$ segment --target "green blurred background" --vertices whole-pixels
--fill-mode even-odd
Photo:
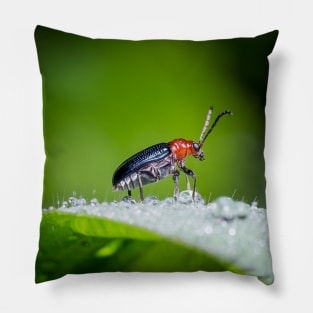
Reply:
[[[208,200],[223,195],[250,202],[256,199],[261,207],[265,207],[264,148],[265,108],[268,67],[267,55],[271,52],[277,36],[275,32],[253,39],[241,39],[206,41],[148,40],[142,41],[114,40],[95,40],[38,26],[35,33],[40,69],[43,79],[43,110],[46,159],[44,177],[43,207],[57,205],[57,201],[67,200],[74,193],[89,200],[95,196],[100,202],[120,199],[126,192],[112,192],[112,175],[118,165],[132,155],[147,147],[160,142],[167,142],[180,137],[198,142],[209,106],[214,106],[213,118],[226,109],[233,111],[234,115],[223,117],[204,145],[205,161],[201,162],[191,157],[187,158],[186,165],[197,174],[197,190]],[[144,195],[155,195],[161,198],[173,195],[174,184],[171,177],[160,182],[145,186]],[[180,184],[181,190],[185,189],[185,177],[181,175]],[[140,199],[137,189],[133,194],[135,198]]]

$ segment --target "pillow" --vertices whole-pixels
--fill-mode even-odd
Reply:
[[[257,277],[266,284],[272,284],[274,279],[267,222],[264,169],[265,108],[269,65],[268,58],[274,47],[279,31],[273,31],[256,37],[201,41],[181,40],[145,40],[139,41],[108,39],[92,39],[37,25],[35,35],[43,92],[43,130],[46,159],[45,164],[39,248],[36,260],[35,281],[39,283],[59,278],[67,274],[76,274],[102,272],[166,272],[225,271]]]

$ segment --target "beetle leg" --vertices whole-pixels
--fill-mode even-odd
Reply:
[[[190,190],[191,189],[189,180],[187,174],[186,177],[187,190]]]
[[[185,167],[185,166],[181,166],[183,167],[180,167],[183,172],[187,175],[192,177],[194,181],[192,196],[192,197],[193,202],[195,198],[196,182],[196,177],[195,173],[191,170]]]
[[[143,203],[144,200],[143,189],[143,185],[141,180],[141,176],[139,172],[138,175],[139,188],[140,194],[140,198]]]
[[[178,170],[174,170],[173,173],[173,179],[175,184],[174,195],[174,199],[177,200],[179,192],[179,176],[180,174]]]
[[[128,193],[128,196],[131,196],[131,191],[128,184],[126,182],[125,186],[126,185]]]

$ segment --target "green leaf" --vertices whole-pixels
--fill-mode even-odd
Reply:
[[[127,272],[165,272],[220,271],[230,271],[240,274],[254,275],[267,284],[271,284],[273,280],[270,252],[268,246],[268,237],[265,210],[255,208],[243,203],[226,198],[221,198],[207,206],[203,202],[195,203],[180,203],[160,202],[156,205],[146,204],[128,205],[124,203],[93,206],[89,205],[49,211],[43,213],[41,224],[39,250],[36,262],[36,282],[42,282],[58,278],[67,274],[120,271]],[[197,223],[190,228],[191,223]]]

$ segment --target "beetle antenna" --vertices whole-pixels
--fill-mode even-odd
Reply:
[[[213,107],[210,107],[205,124],[200,137],[199,144],[200,146],[204,146],[203,145],[205,141],[208,136],[212,131],[221,117],[227,114],[231,115],[233,114],[230,110],[226,110],[219,114],[215,120],[213,124],[206,134],[205,135],[203,139],[203,136],[208,126],[211,115],[213,111]]]
[[[206,120],[202,131],[200,136],[199,143],[202,144],[200,143],[204,142],[203,137],[207,128],[209,124],[210,119],[213,111],[213,107],[211,106],[207,114]]]

